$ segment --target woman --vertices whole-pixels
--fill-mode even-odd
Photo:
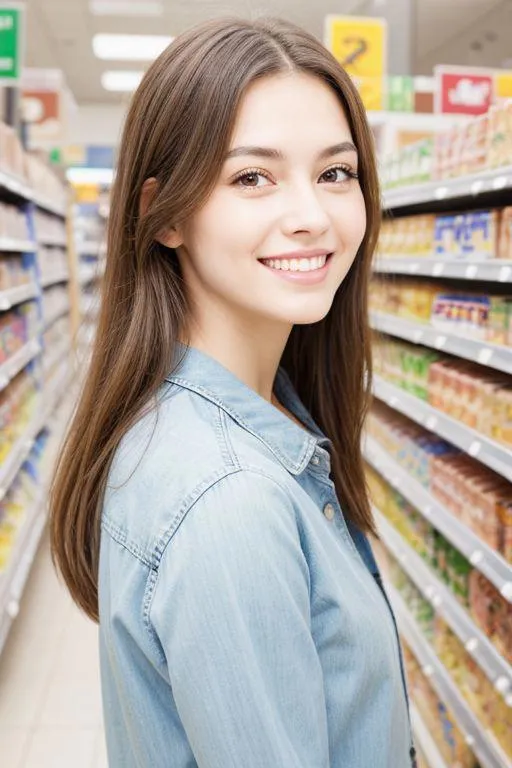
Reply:
[[[102,685],[109,763],[116,768],[146,767],[199,768],[404,768],[414,764],[405,686],[396,628],[366,536],[375,530],[365,485],[360,443],[370,384],[367,285],[379,222],[379,196],[371,135],[359,97],[343,69],[313,37],[285,22],[224,20],[207,23],[178,38],[150,68],[132,102],[124,131],[112,201],[102,307],[90,371],[59,465],[52,496],[53,553],[74,599],[100,626]]]

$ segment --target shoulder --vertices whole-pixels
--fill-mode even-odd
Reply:
[[[254,460],[261,448],[259,441],[254,440],[250,466],[244,439],[237,441],[225,412],[213,403],[185,389],[171,385],[162,390],[156,407],[145,414],[125,435],[116,452],[109,476],[103,504],[102,519],[103,527],[134,552],[143,552],[146,560],[156,565],[155,559],[189,515],[206,527],[222,513],[224,521],[231,514],[239,514],[253,502],[266,509],[277,495],[288,498],[290,494],[278,482],[282,474],[273,462],[261,455],[261,461]],[[268,501],[263,504],[262,493]]]

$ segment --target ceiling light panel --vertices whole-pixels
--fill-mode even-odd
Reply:
[[[158,57],[163,50],[172,42],[173,38],[165,36],[139,35],[105,34],[98,34],[93,37],[93,51],[98,58],[106,60],[133,61],[151,61]]]
[[[163,15],[163,4],[158,0],[89,0],[89,7],[91,14],[99,16],[140,16],[153,17]]]
[[[131,92],[135,90],[140,83],[144,73],[143,71],[123,71],[118,70],[114,71],[107,71],[102,74],[101,78],[101,82],[104,89],[109,91],[126,92]]]

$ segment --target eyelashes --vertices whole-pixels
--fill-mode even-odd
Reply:
[[[238,173],[232,181],[232,185],[247,189],[257,189],[268,185],[258,183],[258,177],[262,177],[272,184],[272,178],[268,171],[258,167],[246,169]],[[347,178],[339,180],[329,180],[323,183],[331,183],[340,185],[359,178],[358,173],[351,167],[345,164],[340,163],[329,167],[320,175],[320,179],[327,174],[339,171],[345,174]],[[249,184],[242,184],[243,181],[249,181]]]

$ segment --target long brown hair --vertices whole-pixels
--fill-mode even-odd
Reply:
[[[368,280],[381,216],[372,136],[358,92],[341,66],[313,36],[282,20],[264,19],[251,22],[238,19],[226,19],[207,22],[178,37],[150,67],[133,98],[124,127],[108,225],[107,260],[96,339],[84,387],[59,460],[51,492],[50,517],[53,557],[75,601],[91,618],[98,620],[98,568],[102,501],[112,459],[122,437],[147,407],[151,407],[175,357],[176,341],[186,332],[187,302],[175,252],[160,245],[156,239],[172,224],[181,223],[201,207],[215,187],[233,130],[239,104],[248,86],[256,79],[288,71],[306,72],[326,82],[336,93],[345,110],[359,154],[359,176],[367,211],[367,230],[357,258],[337,293],[332,309],[321,323],[293,328],[282,361],[306,406],[333,443],[333,476],[338,495],[347,516],[366,532],[375,530],[365,483],[361,450],[361,434],[371,386],[371,363],[367,305]],[[144,182],[152,176],[157,179],[156,194],[142,214],[139,207]]]

